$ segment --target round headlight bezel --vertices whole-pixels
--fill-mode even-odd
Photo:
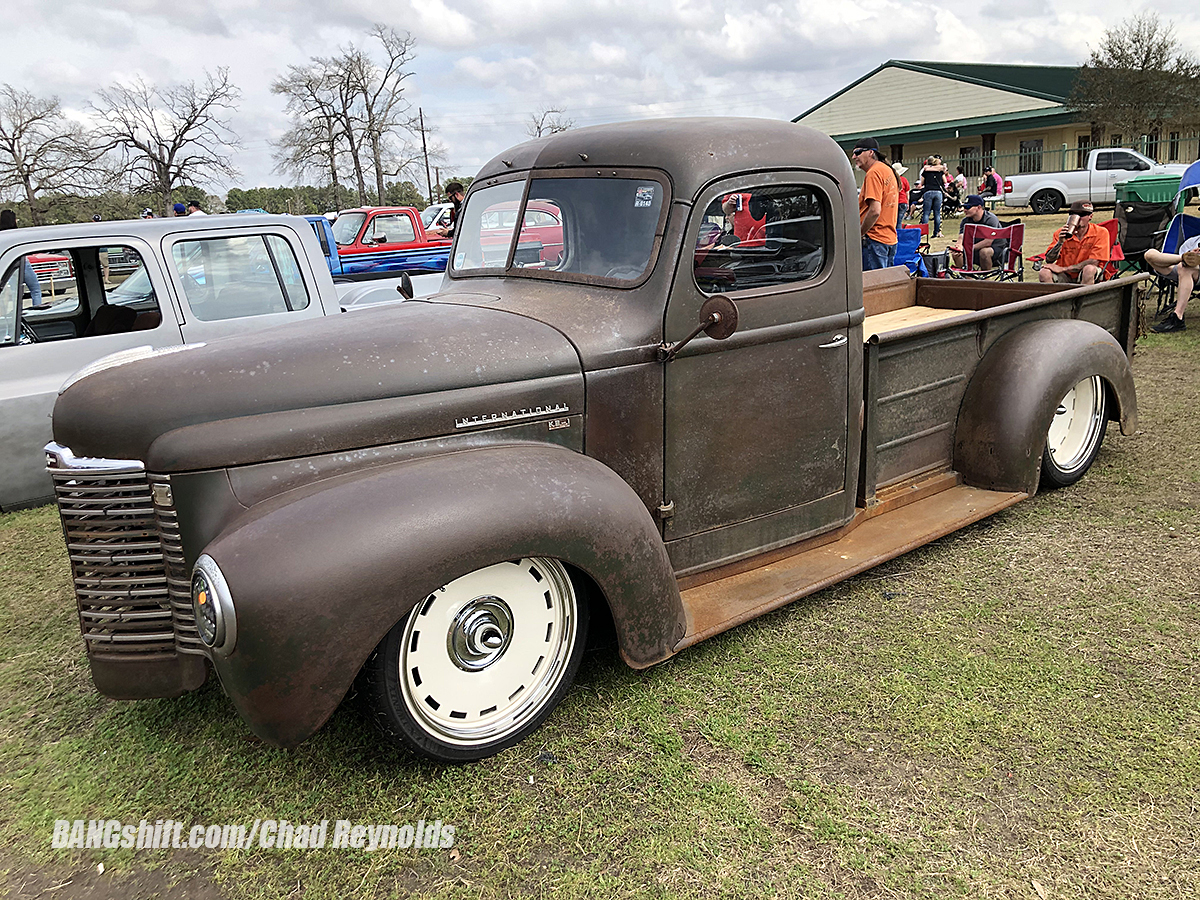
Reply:
[[[236,620],[231,593],[220,568],[210,556],[203,554],[197,561],[193,569],[192,586],[192,601],[198,634],[203,645],[217,656],[226,657],[233,651],[236,643]],[[205,621],[211,624],[211,631],[204,626]],[[205,602],[201,603],[202,593]]]

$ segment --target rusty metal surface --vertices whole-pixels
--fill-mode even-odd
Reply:
[[[992,492],[960,485],[878,516],[869,517],[839,540],[802,550],[794,555],[748,571],[684,591],[681,597],[688,616],[688,633],[675,649],[678,651],[893,558],[1012,505],[1029,495],[1022,492]]]
[[[526,317],[492,309],[428,304],[417,301],[282,326],[108,369],[78,381],[57,398],[54,422],[55,439],[80,454],[146,460],[155,471],[176,471],[355,448],[374,442],[461,432],[459,420],[519,413],[526,404],[548,409],[541,419],[581,412],[583,388],[579,357],[569,341],[554,329]],[[173,440],[172,432],[191,429]]]
[[[1136,395],[1130,364],[1118,340],[1092,322],[1068,319],[1051,319],[1025,323],[997,340],[974,373],[963,400],[954,444],[954,466],[968,484],[995,490],[1036,491],[1047,432],[1059,402],[1080,380],[1092,375],[1101,375],[1115,404],[1109,408],[1109,417],[1118,419],[1122,433],[1129,434],[1136,427],[1137,413]]]
[[[364,660],[385,633],[418,602],[456,577],[497,562],[525,555],[553,556],[583,571],[598,584],[612,610],[623,658],[638,668],[665,658],[683,633],[683,615],[677,588],[656,525],[638,496],[611,470],[586,456],[558,448],[525,444],[481,449],[418,459],[325,480],[257,505],[206,549],[222,569],[232,594],[238,620],[238,644],[230,658],[215,662],[224,688],[255,733],[274,744],[294,745],[316,731],[341,701]]]

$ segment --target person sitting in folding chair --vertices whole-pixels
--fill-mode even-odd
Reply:
[[[1091,222],[1094,210],[1091,202],[1077,201],[1071,204],[1068,223],[1055,233],[1054,240],[1044,255],[1045,261],[1038,273],[1040,283],[1072,283],[1084,285],[1094,284],[1110,258],[1111,235],[1106,229]]]
[[[1175,308],[1163,321],[1152,327],[1151,331],[1158,333],[1166,333],[1185,330],[1184,316],[1192,290],[1200,273],[1200,235],[1188,239],[1181,244],[1177,254],[1166,253],[1155,249],[1149,249],[1145,251],[1143,258],[1148,265],[1161,276],[1178,282]]]
[[[965,204],[965,213],[960,226],[960,239],[948,247],[953,259],[953,263],[956,268],[963,267],[965,254],[964,235],[967,225],[978,224],[997,229],[1002,227],[995,214],[986,209],[984,200],[980,195],[972,194],[967,197]],[[989,238],[972,241],[972,267],[982,271],[1004,266],[1008,247],[1008,241]]]

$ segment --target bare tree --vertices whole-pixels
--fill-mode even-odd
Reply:
[[[0,187],[20,188],[29,206],[33,225],[44,224],[43,207],[38,201],[39,194],[82,190],[88,181],[87,176],[98,154],[81,127],[64,117],[57,97],[39,98],[29,92],[0,84]]]
[[[383,198],[385,191],[385,175],[397,176],[416,161],[417,155],[413,146],[403,141],[397,143],[400,129],[410,127],[410,105],[403,95],[405,81],[413,74],[405,69],[414,57],[415,41],[409,33],[402,33],[377,23],[370,32],[384,50],[385,62],[378,66],[366,52],[352,46],[343,51],[341,60],[346,79],[356,95],[364,131],[364,141],[369,148],[375,176],[378,197]]]
[[[1106,128],[1132,135],[1151,134],[1168,122],[1187,124],[1200,123],[1200,65],[1195,56],[1183,47],[1170,24],[1164,24],[1155,13],[1143,13],[1127,19],[1107,30],[1081,71],[1067,104],[1092,122],[1095,131]]]
[[[293,126],[275,144],[274,157],[277,169],[304,178],[317,172],[328,174],[336,198],[340,186],[338,159],[343,143],[341,117],[338,110],[339,95],[335,88],[335,79],[325,66],[315,61],[306,66],[292,66],[285,77],[276,80],[271,87],[272,92],[287,97],[286,111],[292,116]]]
[[[228,80],[228,68],[219,68],[215,76],[207,73],[203,86],[191,81],[163,89],[139,79],[128,85],[117,84],[99,91],[93,108],[101,122],[97,131],[111,149],[119,153],[134,190],[157,195],[165,215],[170,202],[172,191],[180,185],[212,180],[221,181],[238,176],[228,153],[240,145],[223,114],[235,108],[241,92]]]
[[[574,127],[575,121],[565,116],[565,108],[541,106],[536,112],[530,114],[526,126],[526,133],[533,138],[537,138],[567,131]]]
[[[315,172],[317,159],[336,185],[340,166],[349,165],[362,203],[368,202],[367,171],[372,170],[376,198],[382,198],[387,191],[387,180],[411,169],[420,156],[414,144],[403,137],[415,128],[404,91],[415,42],[411,35],[382,25],[375,25],[369,34],[383,50],[383,63],[378,63],[369,51],[352,44],[341,49],[334,57],[313,57],[307,65],[289,67],[288,74],[271,85],[274,92],[287,97],[287,111],[292,115],[292,127],[276,144],[275,160],[279,169],[303,176]]]

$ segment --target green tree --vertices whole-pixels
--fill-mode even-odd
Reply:
[[[422,210],[429,205],[427,201],[414,183],[410,181],[392,182],[387,184],[384,197],[384,205],[393,206],[410,206]]]
[[[1200,61],[1178,41],[1172,25],[1163,22],[1152,12],[1134,16],[1107,30],[1081,71],[1066,105],[1091,122],[1095,131],[1103,129],[1134,135],[1153,134],[1168,123],[1184,125],[1200,123]]]

